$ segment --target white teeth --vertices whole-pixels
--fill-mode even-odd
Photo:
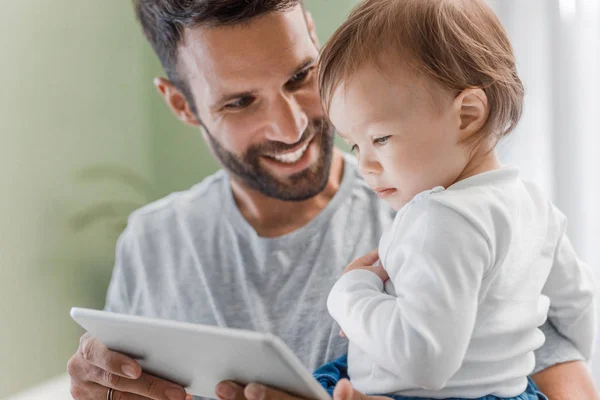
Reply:
[[[310,142],[307,142],[307,143],[297,150],[293,152],[285,154],[279,155],[274,155],[271,157],[283,163],[289,163],[289,164],[297,162],[304,154],[307,149]]]

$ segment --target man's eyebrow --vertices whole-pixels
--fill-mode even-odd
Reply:
[[[296,74],[296,73],[300,72],[305,69],[312,64],[314,64],[316,62],[316,58],[312,56],[309,56],[305,58],[299,65],[291,74],[292,75]]]

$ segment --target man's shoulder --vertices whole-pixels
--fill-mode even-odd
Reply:
[[[132,212],[128,219],[128,230],[146,235],[165,234],[171,234],[174,228],[182,221],[189,221],[193,219],[200,219],[206,224],[213,220],[217,220],[222,214],[221,212],[225,203],[224,198],[226,194],[225,190],[228,177],[224,170],[220,170],[189,189],[172,193],[162,198],[152,202]]]

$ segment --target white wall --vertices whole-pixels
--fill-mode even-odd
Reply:
[[[579,256],[591,266],[598,278],[600,274],[600,207],[600,118],[600,77],[600,1],[594,0],[490,0],[507,30],[515,50],[520,75],[525,85],[526,93],[523,119],[513,134],[503,145],[504,161],[520,165],[523,176],[541,185],[551,196],[555,203],[569,219],[568,234]],[[596,382],[600,382],[600,351],[596,351],[592,361],[592,372]],[[596,348],[600,350],[600,337],[596,338]]]

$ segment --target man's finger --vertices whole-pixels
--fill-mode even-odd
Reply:
[[[129,379],[103,370],[97,367],[93,367],[94,371],[90,372],[91,380],[96,383],[107,388],[112,388],[116,391],[124,393],[129,393],[136,394],[144,398],[156,400],[185,400],[186,396],[185,390],[181,387],[173,383],[148,374],[144,373],[137,379]]]
[[[112,374],[133,379],[138,378],[142,372],[141,366],[134,360],[120,353],[116,352],[110,350],[100,342],[86,333],[82,337],[80,341],[79,351],[84,360],[99,368]]]
[[[73,381],[71,385],[71,395],[74,400],[103,399],[107,399],[108,388],[98,384],[91,382],[84,383]],[[114,391],[112,397],[113,400],[148,400],[147,398],[135,394],[119,392],[120,391]]]
[[[380,396],[369,396],[362,393],[354,389],[351,384],[347,379],[341,379],[337,384],[334,390],[333,400],[390,400],[390,397]]]
[[[112,398],[112,400],[148,400],[148,398],[132,393],[128,393],[117,391],[113,391]],[[108,392],[107,388],[102,387],[103,391],[99,395],[105,394],[101,397],[95,397],[93,398],[105,399],[107,398],[107,394]]]
[[[354,389],[353,390],[352,386],[349,381],[345,379],[341,379],[336,385],[334,389],[333,398],[335,400],[357,400],[352,398]]]
[[[215,389],[215,392],[220,400],[245,400],[246,398],[244,394],[244,386],[232,381],[223,381],[218,384]]]
[[[291,395],[285,392],[280,391],[266,386],[255,383],[250,383],[252,384],[247,385],[244,391],[245,397],[249,400],[304,400],[304,399]]]

